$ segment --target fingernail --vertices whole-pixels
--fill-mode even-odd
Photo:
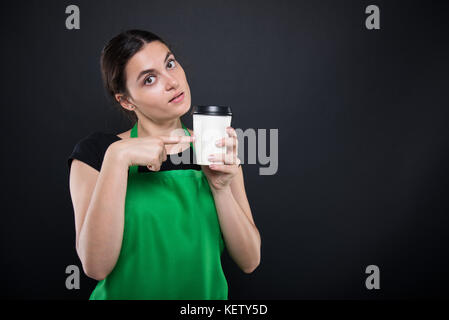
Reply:
[[[221,140],[217,140],[219,141],[216,141],[215,145],[218,146],[222,145],[221,144]]]
[[[208,158],[209,161],[213,160],[216,158],[212,155],[211,154]]]

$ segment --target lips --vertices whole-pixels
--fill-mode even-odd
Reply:
[[[183,92],[180,92],[176,94],[169,102],[171,102],[176,98],[180,96]]]

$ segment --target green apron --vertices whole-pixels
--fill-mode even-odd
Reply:
[[[186,169],[162,171],[138,172],[138,166],[131,166],[129,169],[125,205],[123,238],[120,254],[115,267],[107,277],[99,282],[90,296],[90,300],[118,299],[193,300],[228,300],[228,287],[221,263],[221,255],[224,249],[224,244],[214,200],[207,179],[202,170]],[[131,131],[131,138],[137,137],[137,121]],[[186,134],[191,136],[186,127],[182,124]],[[193,146],[190,142],[192,149],[185,152],[192,152]]]

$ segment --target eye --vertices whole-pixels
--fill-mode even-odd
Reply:
[[[146,83],[151,84],[155,81],[151,81],[150,83],[146,81],[149,80],[151,78],[155,78],[155,76],[152,76],[152,75],[148,77],[144,80],[144,84],[148,84]]]
[[[175,67],[176,66],[175,61],[175,59],[171,59],[170,58],[169,63],[172,62],[173,62],[174,65],[171,69]]]

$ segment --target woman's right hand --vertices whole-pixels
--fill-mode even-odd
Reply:
[[[189,143],[194,141],[194,136],[159,136],[157,137],[149,136],[147,137],[141,137],[125,139],[117,141],[110,145],[107,152],[113,152],[121,162],[123,162],[127,167],[136,165],[147,166],[150,171],[159,171],[163,161],[167,161],[166,145],[184,143]]]

